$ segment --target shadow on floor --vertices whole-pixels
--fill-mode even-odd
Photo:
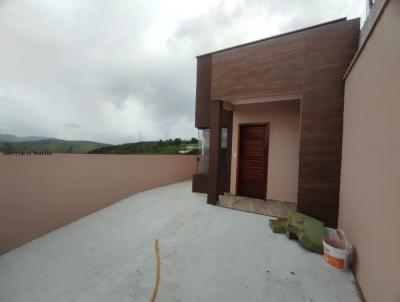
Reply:
[[[296,210],[296,203],[274,200],[263,200],[245,197],[230,194],[226,194],[220,197],[217,205],[222,207],[227,208],[249,212],[259,214],[281,218],[288,218],[291,210]]]

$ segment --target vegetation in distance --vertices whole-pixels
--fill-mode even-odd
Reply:
[[[65,154],[148,154],[197,154],[197,146],[198,140],[195,138],[188,140],[178,138],[165,140],[137,142],[117,145],[113,145],[89,141],[76,141],[62,140],[53,138],[35,137],[19,137],[14,135],[4,134],[0,134],[0,153],[9,154],[50,154],[54,153]]]
[[[118,145],[106,146],[93,150],[87,153],[94,154],[160,154],[164,155],[179,154],[197,154],[197,139],[193,138],[190,140],[183,140],[179,138],[174,139],[154,141],[149,141],[130,143]]]
[[[108,146],[108,144],[101,143],[89,141],[71,141],[55,139],[46,139],[42,140],[22,142],[0,142],[0,152],[7,154],[15,152],[20,153],[51,153],[74,154],[83,154],[87,153],[92,150],[103,147]]]

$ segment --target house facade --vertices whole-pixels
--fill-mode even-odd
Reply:
[[[216,204],[220,195],[226,192],[265,199],[274,199],[296,202],[298,210],[324,221],[327,225],[340,227],[353,245],[354,253],[352,267],[366,301],[400,302],[398,251],[400,247],[398,214],[400,210],[400,162],[398,158],[400,151],[399,121],[400,109],[400,0],[367,0],[368,14],[363,26],[359,30],[359,20],[338,20],[278,36],[199,56],[197,61],[196,122],[199,133],[201,151],[198,157],[197,172],[193,177],[193,191],[207,193],[209,203]]]
[[[336,227],[338,219],[343,118],[344,84],[343,77],[358,47],[360,19],[340,19],[334,21],[199,56],[197,60],[196,111],[195,124],[199,131],[200,148],[197,171],[193,178],[193,191],[207,193],[208,203],[217,204],[220,195],[227,193],[261,199],[272,199],[297,203],[298,210],[324,221],[326,225]]]

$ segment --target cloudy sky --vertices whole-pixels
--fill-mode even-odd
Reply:
[[[34,135],[71,139],[82,139],[113,143],[137,141],[140,131],[144,140],[197,136],[194,126],[194,109],[196,62],[195,55],[346,16],[350,18],[365,16],[365,0],[229,0],[225,1],[211,0],[194,1],[182,0],[156,0],[152,1],[120,0],[0,0],[0,132],[23,136]]]

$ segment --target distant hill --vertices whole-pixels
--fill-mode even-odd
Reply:
[[[37,141],[46,139],[50,139],[48,137],[32,136],[21,137],[9,134],[6,134],[0,133],[0,142],[26,142]]]
[[[190,140],[182,140],[178,138],[173,140],[169,139],[170,140],[149,141],[123,144],[119,145],[107,146],[96,149],[89,152],[91,154],[183,154],[197,154],[197,139],[193,138]]]
[[[54,139],[44,139],[35,141],[13,142],[4,142],[0,143],[0,152],[6,153],[9,152],[42,152],[70,154],[83,154],[102,147],[110,146],[111,145],[96,142],[88,141],[73,141]]]
[[[4,153],[17,152],[32,152],[41,153],[39,152],[66,154],[83,154],[87,153],[92,154],[197,154],[197,139],[193,138],[190,140],[183,140],[179,138],[166,140],[140,142],[115,145],[101,143],[90,141],[73,141],[30,136],[28,137],[19,137],[14,135],[4,134],[0,134],[0,152]]]

